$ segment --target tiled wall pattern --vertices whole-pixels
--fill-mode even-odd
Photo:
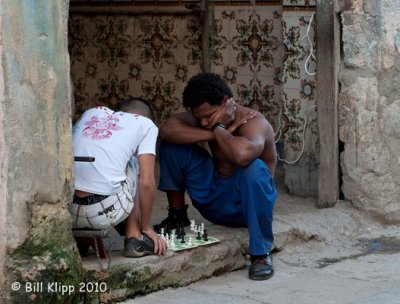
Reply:
[[[201,56],[199,46],[199,30],[198,19],[193,17],[147,16],[133,18],[124,16],[97,16],[91,17],[73,14],[70,18],[69,36],[71,60],[71,72],[74,90],[76,113],[75,120],[88,108],[98,105],[106,105],[115,109],[118,100],[133,96],[141,97],[152,102],[158,124],[180,109],[180,97],[184,87],[190,77],[200,72]]]
[[[300,10],[304,9],[304,7],[312,7],[316,6],[316,0],[283,0],[283,6],[288,7],[296,7]]]
[[[282,91],[283,102],[280,133],[284,136],[284,158],[290,161],[297,159],[303,149],[304,135],[306,140],[304,152],[307,156],[312,158],[314,162],[318,162],[318,135],[316,109],[316,89],[315,76],[316,70],[314,32],[315,24],[313,16],[314,12],[301,11],[295,10],[284,10],[283,15],[283,43],[284,47],[283,56]],[[306,134],[304,134],[304,127],[306,123]]]
[[[260,110],[271,122],[284,148],[282,157],[289,160],[296,159],[302,150],[305,118],[307,118],[306,148],[303,157],[310,157],[318,163],[318,139],[315,106],[315,77],[306,73],[305,63],[310,51],[310,43],[306,36],[309,27],[310,42],[314,44],[313,35],[315,23],[308,27],[313,11],[316,0],[284,0],[282,4],[276,1],[270,3],[242,5],[230,5],[230,2],[213,6],[214,21],[212,25],[211,48],[211,70],[221,75],[231,87],[236,99],[241,103]],[[98,15],[93,16],[74,14],[70,16],[69,38],[71,59],[71,69],[76,107],[76,120],[85,109],[102,104],[114,108],[118,99],[125,98],[130,95],[142,97],[152,102],[157,114],[157,122],[160,123],[177,111],[181,110],[181,94],[189,78],[201,71],[200,28],[197,16],[128,16],[116,15],[112,16]],[[315,73],[315,59],[310,59],[308,67],[309,72]]]
[[[279,122],[278,115],[282,103],[281,90],[282,56],[282,6],[237,6],[233,7],[217,6],[215,10],[215,22],[212,43],[212,70],[221,75],[230,85],[238,102],[256,109],[263,113],[276,128]]]

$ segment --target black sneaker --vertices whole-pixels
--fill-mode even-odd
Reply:
[[[130,257],[135,258],[154,254],[154,244],[152,240],[145,234],[143,234],[143,240],[139,240],[133,237],[125,239],[124,249],[125,251],[125,257]]]
[[[186,206],[183,208],[176,208],[169,206],[168,209],[168,215],[160,224],[156,225],[153,226],[154,230],[159,234],[161,233],[161,228],[163,228],[165,232],[166,231],[170,231],[177,228],[182,226],[186,226],[190,225],[190,221],[188,218],[187,213],[188,205],[184,205]]]
[[[249,278],[253,280],[266,280],[272,277],[274,273],[274,270],[272,261],[272,257],[268,254],[266,257],[262,258],[252,258],[251,261],[251,265],[249,269]]]

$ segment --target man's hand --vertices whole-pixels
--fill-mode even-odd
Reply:
[[[256,114],[252,111],[251,110],[248,114],[241,119],[236,120],[232,125],[231,124],[227,130],[230,134],[233,134],[241,125],[245,124],[249,120],[256,116]]]
[[[227,126],[231,125],[235,118],[235,114],[236,106],[231,98],[221,105],[220,109],[217,111],[210,117],[209,124],[210,127],[217,123],[220,123]]]
[[[148,228],[148,229],[142,231],[153,241],[154,245],[154,253],[160,255],[162,255],[166,253],[167,249],[167,245],[165,241],[159,236],[157,234],[152,228]]]

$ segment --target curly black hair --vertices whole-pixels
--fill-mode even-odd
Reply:
[[[185,88],[183,92],[183,106],[190,109],[195,108],[206,102],[207,102],[211,105],[217,105],[222,103],[224,97],[228,96],[230,99],[233,95],[231,90],[220,76],[216,74],[212,73],[199,73],[191,78]]]

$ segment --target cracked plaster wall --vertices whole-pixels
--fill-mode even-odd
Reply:
[[[72,176],[71,125],[69,116],[70,110],[68,80],[69,69],[64,32],[59,15],[53,13],[58,4],[49,5],[46,1],[36,1],[29,4],[19,4],[12,1],[2,1],[1,11],[8,12],[2,16],[3,63],[3,74],[5,85],[3,100],[3,130],[6,143],[5,150],[8,168],[7,201],[7,244],[14,249],[23,242],[27,234],[27,227],[30,221],[29,205],[51,202],[55,203],[65,199],[66,192],[71,190],[69,183]]]
[[[0,151],[1,155],[0,172],[0,285],[0,299],[5,298],[4,302],[25,302],[24,294],[10,293],[10,287],[8,283],[17,278],[26,280],[40,277],[42,271],[56,269],[53,273],[63,274],[68,279],[68,269],[56,267],[65,264],[65,258],[57,265],[57,258],[53,250],[57,250],[57,256],[76,257],[76,249],[70,232],[70,217],[67,207],[72,195],[72,168],[73,162],[71,140],[69,65],[67,43],[68,1],[47,1],[43,0],[27,1],[0,0],[0,125]],[[43,257],[53,264],[48,263],[44,269],[39,262]],[[47,272],[47,276],[51,279],[52,273]]]
[[[4,80],[3,73],[2,56],[1,56],[3,48],[2,45],[2,17],[0,13],[0,103],[0,157],[0,221],[0,244],[4,244],[6,239],[5,230],[5,223],[6,215],[5,217],[6,188],[7,178],[6,180],[7,165],[5,161],[6,156],[5,153],[5,143],[3,122],[4,120],[3,104],[4,96]],[[3,273],[5,258],[5,246],[0,246],[0,274],[2,274]],[[4,284],[4,276],[0,275],[0,287]],[[0,300],[1,298],[1,290],[0,292]]]
[[[339,77],[341,88],[339,96],[339,136],[344,145],[344,150],[341,154],[341,165],[343,181],[342,188],[345,198],[350,200],[356,206],[379,216],[388,221],[400,222],[400,73],[400,0],[369,0],[347,1],[337,1],[342,26],[342,65]]]

